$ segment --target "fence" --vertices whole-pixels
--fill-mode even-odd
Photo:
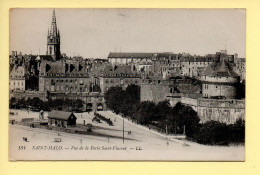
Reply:
[[[59,127],[48,125],[42,125],[38,123],[32,122],[23,122],[12,120],[10,120],[9,123],[12,124],[20,125],[34,128],[46,129],[47,130],[52,130],[60,132],[64,132],[73,134],[77,133],[78,134],[88,134],[89,132],[89,127],[85,125],[83,125],[77,124],[75,128],[69,128],[71,127],[65,128]]]

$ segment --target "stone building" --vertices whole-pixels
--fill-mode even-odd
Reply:
[[[25,81],[26,83],[26,71],[25,66],[14,66],[10,74],[9,81],[9,89],[12,91],[24,91],[26,90],[26,86]]]
[[[240,100],[236,99],[237,95],[237,83],[239,83],[239,75],[233,71],[232,59],[231,61],[229,56],[224,55],[220,57],[220,62],[213,62],[202,74],[200,78],[202,85],[202,94],[204,98],[190,98],[182,97],[181,102],[186,105],[191,106],[194,110],[198,112],[198,116],[199,116],[202,123],[213,120],[218,121],[224,123],[231,124],[235,123],[239,119],[245,119],[245,100]]]
[[[221,58],[220,63],[214,63],[209,66],[208,67],[202,74],[200,78],[202,82],[202,89],[203,97],[208,98],[220,98],[235,99],[237,94],[236,91],[237,86],[236,88],[237,83],[239,83],[239,75],[234,72],[232,67],[228,62],[226,58]]]
[[[139,73],[144,73],[148,74],[152,72],[152,60],[150,59],[142,59],[142,60],[135,64],[133,70],[134,71],[138,72]]]
[[[162,76],[149,76],[147,77],[142,79],[140,84],[141,88],[141,93],[140,100],[143,101],[152,101],[157,103],[161,101],[168,100],[169,100],[172,106],[174,106],[179,100],[180,102],[180,97],[189,95],[194,94],[200,94],[201,92],[201,86],[200,82],[194,79],[184,78],[177,78],[179,77],[169,79],[165,79],[164,80]]]
[[[231,99],[217,99],[197,98],[193,98],[181,97],[181,98],[180,102],[184,104],[193,108],[198,114],[201,123],[204,123],[211,120],[218,121],[222,123],[231,124],[235,123],[238,119],[245,119],[245,100]]]
[[[110,52],[108,56],[108,61],[113,65],[130,65],[131,63],[136,64],[142,60],[144,59],[149,60],[151,60],[153,55],[153,53],[130,53],[114,52]]]
[[[68,63],[65,61],[58,61],[54,62],[44,61],[42,63],[41,61],[39,80],[39,90],[40,92],[44,92],[48,91],[53,93],[58,92],[67,93],[86,92],[90,92],[91,80],[89,76],[88,70],[88,66],[83,62]]]
[[[152,71],[150,71],[154,74],[161,75],[163,75],[165,79],[168,76],[180,76],[180,67],[181,69],[180,60],[180,54],[166,53],[157,53],[153,55],[152,64]]]
[[[183,76],[193,77],[197,77],[201,76],[204,71],[205,71],[207,67],[213,63],[219,63],[221,59],[221,58],[225,57],[226,61],[233,67],[237,64],[234,63],[237,58],[237,54],[231,55],[227,54],[227,51],[225,50],[221,50],[220,52],[216,52],[216,54],[208,54],[204,56],[200,56],[187,54],[181,54],[180,57],[181,71],[180,75]]]
[[[131,66],[127,65],[120,65],[116,66],[107,66],[105,67],[103,72],[101,76],[100,74],[100,84],[101,92],[103,93],[107,91],[110,87],[120,86],[124,89],[126,89],[127,86],[131,84],[139,84],[140,82],[140,76],[138,73],[134,72],[131,71]]]
[[[245,58],[238,58],[236,59],[235,60],[235,65],[234,70],[240,77],[240,81],[244,81],[246,77],[246,68],[245,70],[246,66],[246,63]]]
[[[10,76],[10,90],[16,90],[20,89],[27,90],[38,90],[38,79],[39,71],[37,66],[36,55],[28,55],[24,54],[24,55],[20,52],[17,56],[17,51],[13,51],[11,56],[10,54],[9,70]],[[23,76],[24,83],[19,83],[22,79],[21,79]],[[21,85],[22,84],[23,84],[24,88],[20,87]],[[17,83],[14,83],[15,80]],[[18,83],[19,85],[19,87],[18,88]],[[12,87],[17,86],[14,88]]]
[[[200,76],[203,71],[205,71],[205,70],[212,62],[213,61],[211,57],[204,57],[196,56],[192,56],[188,55],[190,56],[182,56],[181,61],[181,72],[180,74],[181,76],[196,77]]]

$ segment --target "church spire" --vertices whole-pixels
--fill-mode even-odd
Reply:
[[[60,58],[60,35],[57,27],[56,20],[55,10],[54,8],[52,15],[51,27],[49,31],[48,29],[47,44],[47,50],[46,54],[49,55],[53,56],[54,61],[61,59]]]
[[[51,29],[50,34],[53,36],[57,36],[57,28],[56,19],[55,10],[54,8],[52,15]]]
[[[56,23],[56,20],[55,9],[53,9],[52,19],[52,23]]]

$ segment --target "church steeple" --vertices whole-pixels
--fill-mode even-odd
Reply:
[[[54,8],[52,15],[52,19],[50,32],[48,28],[47,45],[47,53],[45,54],[53,56],[54,61],[59,60],[60,58],[60,36],[59,32],[57,28],[56,19],[55,10]]]
[[[57,36],[57,30],[56,19],[55,10],[54,8],[52,16],[51,29],[51,33],[53,36]]]

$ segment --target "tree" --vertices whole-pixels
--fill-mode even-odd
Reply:
[[[185,133],[187,137],[191,137],[192,138],[199,128],[199,122],[200,120],[198,116],[196,111],[193,110],[190,106],[186,106],[178,102],[172,109],[169,115],[167,120],[170,126],[169,127],[169,131],[175,133],[181,134],[184,133],[184,126],[185,128]]]
[[[26,107],[26,102],[24,98],[18,99],[18,102],[16,102],[20,105],[18,106],[25,107]]]
[[[40,98],[36,97],[31,98],[33,99],[28,98],[27,100],[27,104],[30,106],[38,108],[42,106],[43,104],[43,102]]]
[[[230,135],[230,141],[238,143],[243,143],[245,140],[245,122],[244,120],[240,118],[240,119],[237,120],[234,124],[230,125],[231,134]]]
[[[132,84],[128,86],[127,87],[124,94],[125,96],[125,97],[121,106],[120,107],[120,112],[125,116],[132,117],[133,114],[135,109],[134,107],[138,105],[140,102],[140,87],[136,85]]]
[[[140,102],[140,90],[139,86],[132,84],[128,86],[127,86],[126,90],[123,90],[122,87],[118,86],[109,88],[109,89],[105,94],[105,98],[107,106],[110,109],[117,114],[121,113],[123,116],[127,116],[130,117],[133,115],[134,111],[134,106],[137,106]]]
[[[84,103],[83,102],[81,99],[76,99],[78,100],[75,100],[73,104],[74,104],[73,107],[75,110],[80,110],[80,108],[82,108]]]
[[[125,93],[122,89],[122,87],[117,86],[115,87],[108,88],[110,89],[105,93],[104,97],[105,97],[107,107],[117,114],[121,113],[120,112],[121,105],[123,104],[123,101],[125,97]]]
[[[126,91],[125,89],[126,95],[129,95],[127,96],[132,97],[128,99],[131,99],[131,104],[135,103],[139,103],[140,101],[140,86],[133,84],[131,84],[127,86]]]
[[[11,97],[10,102],[11,104],[16,102],[16,98],[15,97]]]
[[[15,97],[11,97],[10,101],[9,99],[9,104],[10,108],[14,108],[12,107],[16,108],[16,103],[17,99]]]
[[[138,123],[145,125],[150,124],[152,120],[154,113],[154,111],[156,106],[154,102],[148,101],[143,101],[145,102],[141,102],[140,104],[137,108],[135,115],[135,117]]]
[[[210,144],[215,145],[213,144],[222,145],[227,145],[229,141],[230,129],[225,123],[221,123],[217,121],[209,121],[202,125],[199,131],[199,132],[195,138],[197,139],[197,142],[204,144]]]
[[[171,111],[171,107],[169,101],[165,100],[166,101],[162,101],[157,104],[154,111],[156,113],[153,116],[152,120],[154,121],[158,121],[165,120]]]

